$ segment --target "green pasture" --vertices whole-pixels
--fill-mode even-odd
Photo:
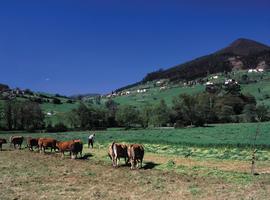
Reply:
[[[191,87],[184,86],[178,85],[169,85],[169,88],[165,90],[160,90],[159,87],[154,87],[152,83],[144,84],[145,87],[150,87],[146,93],[133,93],[129,95],[116,97],[114,99],[117,103],[122,104],[127,104],[131,105],[140,106],[148,103],[153,104],[159,103],[161,99],[164,99],[167,104],[170,105],[172,104],[172,99],[177,96],[181,94],[195,94],[201,92],[205,90],[205,85],[195,85]],[[258,104],[264,104],[270,106],[270,72],[266,72],[262,74],[260,73],[248,73],[245,71],[236,71],[228,75],[227,79],[231,78],[241,82],[241,78],[244,74],[248,74],[249,80],[253,81],[257,81],[257,82],[246,84],[241,84],[242,91],[245,95],[245,93],[249,93],[255,97]],[[210,75],[207,79],[216,83],[224,83],[225,79],[225,76],[219,73],[219,78],[214,80],[209,79],[215,75]],[[128,89],[131,91],[134,90],[136,91],[136,87]]]
[[[102,148],[106,148],[112,141],[130,143],[139,143],[144,144],[146,151],[156,153],[177,155],[186,157],[209,158],[226,159],[249,160],[252,150],[253,140],[258,124],[252,123],[243,123],[241,124],[219,124],[208,127],[176,129],[157,129],[133,130],[109,129],[106,131],[96,131],[96,147]],[[8,132],[0,132],[0,137],[8,138],[11,135],[21,135],[35,137],[52,137],[62,141],[73,139],[80,139],[85,143],[87,143],[87,139],[90,132],[86,131],[84,132],[45,133]],[[261,123],[259,127],[260,133],[254,145],[258,148],[258,160],[270,160],[270,122],[266,123]]]
[[[172,101],[174,97],[178,96],[181,94],[195,94],[200,92],[204,90],[204,86],[202,85],[195,85],[197,86],[189,87],[173,87],[169,89],[164,90],[160,90],[158,86],[158,88],[152,88],[147,91],[149,92],[144,93],[140,93],[132,94],[127,96],[123,96],[115,97],[113,100],[122,105],[123,104],[133,105],[138,106],[149,103],[151,104],[155,104],[159,103],[161,99],[164,99],[165,101],[168,105],[172,105]]]

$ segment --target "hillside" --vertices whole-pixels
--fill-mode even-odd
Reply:
[[[264,44],[248,39],[242,38],[240,38],[236,40],[227,47],[215,53],[218,54],[227,54],[225,53],[231,54],[231,53],[236,55],[247,56],[252,54],[256,54],[265,51],[269,51],[270,49],[270,47]]]
[[[15,99],[19,101],[30,101],[38,103],[43,111],[45,115],[46,122],[50,122],[50,123],[54,124],[62,120],[66,114],[68,112],[72,110],[73,109],[78,107],[80,101],[64,96],[57,94],[51,94],[40,92],[35,92],[28,89],[12,88],[5,84],[0,84],[0,111],[1,109],[2,111],[5,100],[13,100]]]
[[[206,86],[205,85],[208,80],[214,83],[223,84],[225,80],[230,79],[234,79],[240,83],[241,83],[241,89],[244,94],[248,93],[253,95],[256,99],[257,103],[260,104],[270,105],[270,72],[265,71],[263,72],[248,72],[248,70],[238,70],[228,73],[219,73],[207,76],[204,78],[198,79],[202,82],[200,83],[197,78],[193,81],[187,83],[173,83],[168,81],[161,84],[156,84],[161,81],[150,81],[146,83],[142,83],[132,87],[115,94],[120,94],[114,96],[113,100],[120,104],[127,104],[131,105],[140,106],[150,103],[150,104],[154,104],[158,103],[162,99],[164,99],[168,105],[172,105],[172,99],[177,96],[184,93],[189,94],[194,94],[205,91]],[[243,81],[243,77],[248,77],[248,82]],[[141,92],[143,88],[147,88],[145,92]],[[109,98],[107,97],[102,99],[105,101]]]
[[[150,81],[161,79],[168,79],[172,82],[179,82],[188,81],[200,78],[205,77],[210,74],[213,74],[221,72],[229,72],[235,69],[253,69],[257,68],[268,69],[270,68],[270,47],[268,46],[252,40],[240,38],[230,44],[229,46],[222,49],[209,55],[203,56],[191,61],[181,64],[175,66],[165,70],[160,70],[150,73],[145,76],[141,82],[136,83],[136,85]],[[117,90],[118,91],[129,88],[135,85],[129,85],[131,86],[124,87]]]

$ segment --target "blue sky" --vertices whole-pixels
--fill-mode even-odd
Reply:
[[[17,0],[0,0],[0,83],[6,83],[13,87],[29,88],[36,91],[42,91],[67,95],[92,92],[105,93],[126,85],[141,80],[149,72],[162,68],[167,68],[215,51],[226,46],[236,39],[242,37],[252,39],[270,45],[270,4],[268,0],[236,0],[232,1],[212,0],[185,0],[181,1],[139,0],[134,1],[124,0],[99,0],[95,1],[85,0],[42,0],[25,1]]]

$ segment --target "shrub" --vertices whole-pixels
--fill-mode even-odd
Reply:
[[[70,99],[65,102],[71,104],[74,102]]]
[[[61,104],[61,100],[57,98],[53,98],[53,101],[51,101],[55,104]]]
[[[68,130],[66,126],[65,124],[64,126],[64,124],[60,122],[60,123],[55,124],[55,126],[52,126],[50,123],[46,128],[46,132],[66,132]]]

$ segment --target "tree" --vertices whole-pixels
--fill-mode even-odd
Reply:
[[[4,118],[7,130],[11,130],[13,129],[17,130],[21,129],[22,130],[26,129],[27,130],[33,130],[40,129],[44,127],[44,115],[39,105],[39,104],[32,102],[28,101],[22,102],[14,100],[12,101],[8,101],[5,103],[4,110]]]
[[[99,95],[95,97],[94,97],[96,104],[99,105],[101,104],[101,96]]]
[[[88,109],[86,105],[81,103],[77,109],[76,108],[75,112],[78,117],[79,124],[80,128],[85,129],[89,129],[92,127],[90,126],[92,118],[91,117],[91,113],[89,109]]]
[[[115,127],[117,124],[115,117],[117,109],[118,109],[118,104],[114,101],[111,99],[109,99],[105,104],[105,106],[107,110],[107,122],[109,127]]]
[[[77,109],[73,109],[69,114],[67,118],[68,121],[73,128],[78,128],[78,127],[83,130],[91,129],[96,128],[103,128],[107,127],[106,114],[105,110],[100,108],[95,108],[91,106],[86,106],[85,104],[81,103]]]
[[[123,107],[122,105],[116,113],[116,119],[119,124],[121,124],[127,128],[127,129],[132,127],[131,126],[136,124],[139,123],[139,111],[134,107],[130,105],[124,105]]]
[[[55,104],[61,104],[61,100],[57,98],[53,98],[52,102]]]
[[[190,125],[201,126],[205,123],[205,119],[203,117],[201,108],[197,98],[195,96],[184,94],[183,94],[179,96],[180,97],[174,99],[173,102],[173,109],[177,114],[177,121],[182,120],[184,121],[183,124]]]
[[[68,130],[66,126],[66,125],[61,122],[59,123],[58,123],[53,126],[51,124],[47,124],[49,125],[46,127],[46,132],[66,132]]]
[[[153,107],[149,104],[146,105],[141,109],[140,114],[141,124],[143,128],[147,128],[150,124],[151,116],[152,118]]]
[[[224,89],[227,93],[228,94],[236,95],[241,93],[241,87],[239,83],[234,80],[229,81],[227,84],[224,85]]]
[[[231,122],[232,120],[232,115],[234,115],[233,107],[232,106],[224,105],[221,108],[219,114],[218,112],[219,120],[222,122]]]
[[[257,113],[256,112],[256,106],[253,104],[248,104],[244,106],[243,113],[245,121],[246,122],[255,122],[256,120]]]
[[[269,107],[264,105],[258,105],[256,109],[256,113],[257,115],[258,121],[262,122],[264,121],[268,121],[270,118],[270,116]]]
[[[203,121],[206,123],[212,123],[217,121],[217,116],[214,107],[216,100],[216,95],[212,94],[208,94],[204,92],[205,93],[203,93],[196,95],[197,103],[196,110],[198,111],[197,116],[199,116],[201,122],[203,123]]]
[[[31,102],[27,102],[23,105],[24,109],[24,113],[26,113],[23,115],[24,119],[23,118],[24,124],[24,128],[27,130],[31,130],[42,129],[44,126],[44,115],[39,105],[39,104]]]
[[[241,80],[241,82],[247,84],[249,82],[249,78],[247,74],[243,74],[245,75],[242,75]]]
[[[2,92],[10,89],[8,85],[2,84],[0,82],[0,92]]]
[[[74,109],[67,114],[67,119],[66,117],[68,124],[69,122],[70,127],[73,128],[78,128],[80,125],[80,120],[77,114],[77,111],[78,110]]]
[[[151,123],[155,126],[161,127],[162,126],[166,126],[170,119],[170,111],[167,105],[163,99],[160,102],[160,103],[153,107],[152,112]]]
[[[12,130],[13,125],[12,120],[12,102],[10,101],[6,101],[4,107],[4,117],[3,117],[5,122],[4,122],[7,127],[8,130]]]

